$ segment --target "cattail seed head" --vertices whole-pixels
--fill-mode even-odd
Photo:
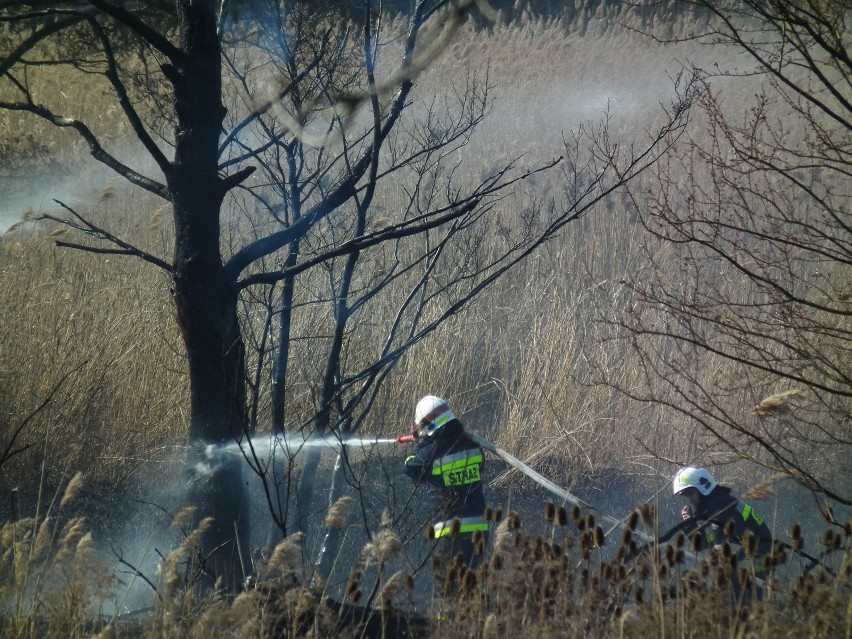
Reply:
[[[493,507],[487,506],[484,511],[483,518],[487,521],[491,521],[493,520],[494,512],[492,508]]]
[[[566,509],[561,506],[557,509],[556,516],[556,522],[559,526],[563,526],[567,525],[567,521],[568,517]],[[849,524],[852,526],[852,523]]]
[[[794,523],[791,527],[790,534],[791,537],[794,541],[800,539],[802,535],[801,532],[801,528],[798,523]]]
[[[436,538],[435,527],[431,525],[427,528],[426,532],[427,540],[433,540]]]
[[[357,570],[353,570],[349,577],[346,588],[345,593],[347,597],[352,598],[353,594],[358,590],[359,586],[359,581],[361,577],[361,573]]]
[[[698,552],[702,550],[704,537],[699,534],[694,534],[691,538],[691,547],[693,552]]]
[[[721,588],[725,586],[728,582],[728,576],[725,571],[721,570],[717,570],[714,575],[714,584],[717,588]]]
[[[521,521],[519,516],[514,512],[510,512],[507,518],[507,523],[508,527],[512,530],[518,530],[521,526]]]
[[[746,531],[742,538],[742,544],[744,552],[744,556],[748,559],[752,559],[755,557],[757,550],[757,540],[755,535],[750,531]]]
[[[833,547],[835,534],[833,530],[827,528],[823,533],[821,541],[823,545],[829,548]]]
[[[804,540],[801,536],[793,541],[793,548],[798,552],[803,550],[804,544]]]
[[[594,538],[592,531],[584,531],[580,538],[580,544],[582,548],[586,549],[590,548],[593,544]]]
[[[580,520],[581,511],[580,510],[579,506],[575,505],[574,505],[571,512],[571,516],[572,520],[576,521]]]
[[[627,525],[629,530],[635,530],[638,524],[639,520],[639,512],[634,510],[630,515],[627,521]]]
[[[555,507],[553,503],[548,501],[545,506],[544,516],[544,520],[548,522],[553,522],[555,518]]]
[[[603,529],[599,524],[595,529],[594,533],[594,537],[595,545],[600,548],[604,546],[605,540],[605,534]]]
[[[738,579],[739,583],[743,586],[747,586],[749,581],[749,572],[747,568],[742,568],[739,572]]]
[[[649,526],[653,525],[656,520],[656,508],[649,504],[641,504],[639,508],[640,516],[644,523]]]
[[[678,549],[683,548],[685,541],[685,533],[681,532],[677,534],[674,540],[674,546]]]
[[[733,520],[728,520],[725,525],[723,529],[724,534],[729,537],[733,536],[735,532],[735,524]]]
[[[442,587],[442,591],[445,596],[449,595],[452,591],[454,587],[458,582],[458,577],[456,568],[451,568],[447,571]]]
[[[494,512],[493,517],[494,517],[494,521],[495,523],[499,523],[502,521],[503,517],[502,509],[498,507]]]
[[[450,536],[454,538],[460,534],[461,520],[455,517],[452,521],[450,532]]]

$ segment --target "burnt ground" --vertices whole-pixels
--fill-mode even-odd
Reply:
[[[365,566],[361,552],[384,518],[389,517],[402,545],[402,552],[385,567],[386,576],[401,570],[413,576],[415,586],[410,598],[399,603],[404,610],[387,621],[398,625],[390,636],[415,636],[423,627],[434,587],[429,566],[431,547],[424,534],[428,523],[422,504],[423,493],[403,474],[401,462],[407,450],[389,445],[365,455],[352,455],[344,493],[354,497],[335,564],[323,587],[328,606],[337,618],[350,620],[352,627],[368,622],[370,634],[382,620],[345,602],[344,592],[352,569],[361,569],[365,584],[375,580],[375,566]],[[122,608],[117,614],[128,614],[148,608],[153,597],[150,583],[156,583],[159,560],[180,542],[181,534],[168,526],[187,495],[186,471],[180,454],[175,459],[162,461],[124,486],[87,486],[64,516],[85,515],[104,559],[113,564],[127,591],[121,594]],[[635,507],[662,488],[657,501],[662,531],[677,523],[682,502],[671,496],[663,479],[631,475],[608,468],[593,473],[565,470],[547,476],[610,517],[625,518]],[[557,498],[518,471],[507,473],[506,463],[489,455],[483,474],[488,503],[504,513],[517,512],[524,534],[550,536],[554,530],[543,518],[545,505]],[[817,537],[826,528],[817,498],[787,481],[776,485],[777,496],[770,500],[751,502],[775,530],[778,538],[785,539],[793,522],[801,524],[808,542],[805,549],[814,552]],[[307,581],[318,557],[323,538],[323,524],[328,508],[328,486],[335,455],[328,451],[316,476],[313,506],[305,513],[307,524],[303,544]],[[256,556],[281,540],[281,532],[270,523],[265,499],[254,476],[247,473],[246,480],[251,493],[253,544]],[[35,513],[36,496],[20,495],[21,516]],[[0,520],[8,517],[8,500],[0,501]],[[297,506],[290,498],[288,520],[294,523]],[[838,521],[844,522],[850,513],[835,512]],[[146,579],[134,577],[129,566],[145,575]],[[548,468],[561,468],[554,460]]]

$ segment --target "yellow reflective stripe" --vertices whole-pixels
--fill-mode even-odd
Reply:
[[[405,459],[404,464],[407,465],[407,463],[413,459],[416,459],[417,456],[415,455],[410,455]]]
[[[740,510],[743,520],[747,521],[750,516],[758,525],[762,525],[764,520],[750,505],[743,502],[739,502],[738,506],[738,510]]]
[[[459,534],[465,534],[477,531],[485,531],[489,530],[488,524],[471,524],[469,525],[462,525],[459,529]],[[445,528],[439,531],[436,531],[435,538],[437,539],[452,535],[451,534],[452,530],[451,528]]]
[[[447,472],[450,472],[461,469],[469,465],[480,464],[483,460],[483,454],[477,454],[477,455],[456,460],[439,466],[433,467],[432,474],[435,475],[441,475]]]
[[[477,531],[487,531],[490,527],[487,521],[481,517],[466,517],[458,520],[459,524],[458,532],[461,534],[470,533]],[[452,534],[454,520],[439,522],[434,524],[435,539],[442,538]]]

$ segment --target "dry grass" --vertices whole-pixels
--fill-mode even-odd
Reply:
[[[0,393],[4,407],[0,429],[5,435],[40,404],[62,378],[67,376],[51,403],[28,424],[24,441],[33,448],[2,468],[4,486],[14,482],[32,489],[39,479],[34,457],[48,456],[52,480],[64,472],[81,470],[94,480],[113,483],[129,479],[138,467],[155,457],[163,447],[183,440],[187,394],[182,351],[168,299],[168,280],[163,274],[126,259],[107,258],[59,249],[53,243],[61,229],[36,223],[32,228],[10,233],[0,240],[0,273],[4,307],[0,341]],[[156,251],[163,238],[161,225],[150,223],[150,212],[138,213],[126,199],[115,197],[98,205],[98,215],[119,220],[123,232]],[[69,231],[58,237],[68,241],[82,241]]]
[[[409,422],[417,397],[430,392],[448,397],[470,426],[549,474],[566,467],[589,472],[612,465],[631,472],[639,463],[661,466],[648,451],[675,459],[689,459],[703,446],[671,416],[629,401],[597,382],[601,371],[629,386],[642,373],[595,320],[595,309],[622,311],[627,301],[618,282],[624,273],[641,272],[644,239],[627,214],[628,202],[617,195],[485,294],[476,304],[410,353],[388,381],[373,411],[382,418],[365,429],[388,437],[390,429]],[[23,440],[31,448],[0,468],[0,485],[36,491],[40,481],[36,460],[45,458],[49,484],[80,470],[95,486],[131,481],[139,468],[160,458],[164,448],[184,441],[188,394],[181,344],[172,315],[167,277],[137,262],[59,250],[53,243],[63,230],[29,222],[0,238],[0,289],[4,300],[0,329],[0,442],[71,372],[53,401],[28,424]],[[475,574],[451,566],[438,567],[434,603],[446,620],[423,636],[496,637],[520,633],[533,637],[579,637],[832,636],[849,625],[849,537],[836,534],[828,540],[845,551],[837,578],[817,575],[780,586],[767,603],[726,607],[729,578],[717,558],[688,571],[678,561],[625,565],[611,559],[616,549],[597,547],[595,530],[578,529],[579,518],[567,526],[554,525],[548,538],[529,538],[505,521],[495,522],[498,552]],[[142,623],[97,614],[115,584],[96,556],[83,522],[63,515],[75,495],[71,489],[38,517],[6,523],[1,530],[0,629],[5,637],[191,637],[356,636],[351,610],[330,605],[316,587],[305,582],[296,539],[286,539],[257,570],[262,579],[238,598],[197,598],[191,569],[197,530],[166,557],[153,613]],[[535,19],[495,28],[489,35],[466,32],[423,79],[419,95],[429,95],[449,77],[462,79],[468,67],[489,68],[499,94],[487,130],[464,151],[472,181],[508,159],[525,153],[530,166],[561,153],[560,135],[588,118],[598,118],[610,99],[618,135],[647,122],[645,104],[655,106],[667,90],[666,72],[675,59],[694,52],[652,45],[589,14],[577,25]],[[172,246],[167,212],[159,202],[99,182],[85,212],[168,260]],[[45,172],[80,159],[80,146],[38,122],[6,115],[0,125],[0,154],[11,173],[26,174],[25,158],[34,158]],[[307,345],[293,352],[298,372],[293,384],[293,422],[308,415],[315,353]],[[409,589],[407,575],[395,571],[379,578],[380,620]],[[104,113],[100,126],[119,138],[122,130],[112,112],[99,108],[97,90],[71,95],[83,112]],[[373,539],[365,555],[375,562],[390,561],[399,548],[387,531]],[[765,399],[753,410],[777,413],[789,409],[791,393]],[[302,315],[304,334],[320,334],[324,309]],[[506,201],[497,213],[510,226],[524,200]],[[616,70],[609,83],[598,82],[601,58]],[[389,191],[377,199],[392,211],[399,194]],[[559,192],[558,181],[532,185],[544,193]],[[346,502],[329,513],[329,523],[339,525]],[[354,580],[351,604],[362,603],[362,585]],[[700,374],[723,379],[727,371],[709,367]],[[751,411],[755,401],[739,397],[741,411]]]
[[[197,542],[207,522],[185,532],[182,542],[162,560],[159,578],[152,581],[151,605],[142,618],[113,615],[106,611],[118,608],[115,577],[93,551],[92,538],[81,518],[69,517],[63,509],[73,498],[73,481],[59,506],[55,501],[38,517],[6,523],[0,530],[4,550],[0,558],[0,630],[6,636],[46,639],[96,637],[153,639],[157,637],[271,639],[281,637],[434,637],[490,639],[519,633],[532,638],[638,638],[650,635],[664,638],[743,637],[839,637],[848,628],[852,575],[852,524],[839,533],[830,528],[822,536],[822,543],[834,553],[826,562],[831,570],[798,575],[789,568],[795,556],[779,546],[763,562],[768,568],[762,589],[755,579],[751,560],[737,560],[728,547],[699,553],[698,563],[689,560],[689,542],[681,537],[658,551],[638,552],[633,533],[640,526],[654,526],[653,513],[632,516],[618,540],[607,538],[593,516],[549,506],[545,512],[545,535],[529,535],[518,515],[491,511],[495,538],[493,549],[479,568],[470,571],[455,560],[446,565],[431,561],[432,600],[414,611],[407,602],[415,581],[406,571],[383,571],[399,551],[399,540],[390,528],[381,528],[362,551],[362,562],[350,575],[344,603],[327,599],[321,586],[309,583],[310,568],[302,563],[301,534],[284,539],[257,568],[252,584],[236,598],[213,592],[201,597],[197,593]],[[369,590],[378,594],[376,609],[358,607]],[[801,530],[794,525],[790,539],[801,549]]]

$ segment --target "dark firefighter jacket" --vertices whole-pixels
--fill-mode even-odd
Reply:
[[[731,488],[718,486],[708,495],[702,497],[698,505],[690,508],[692,516],[680,530],[688,534],[699,528],[709,546],[721,545],[725,542],[742,545],[743,537],[748,530],[756,537],[756,557],[762,557],[772,550],[772,534],[762,517],[749,505],[731,494]],[[729,521],[733,522],[732,535],[726,536],[724,531]]]
[[[462,424],[455,419],[442,426],[434,435],[418,440],[412,453],[405,461],[405,473],[416,482],[425,484],[435,537],[440,538],[451,534],[453,519],[459,519],[459,534],[488,530],[488,522],[484,519],[485,503],[481,479],[484,458],[482,449],[465,434]]]

